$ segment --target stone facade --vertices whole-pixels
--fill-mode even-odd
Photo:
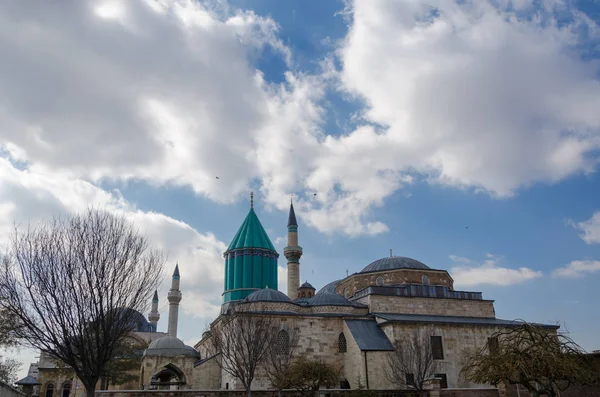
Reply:
[[[427,315],[450,316],[474,317],[495,318],[495,313],[493,301],[487,300],[452,299],[417,297],[404,297],[371,295],[358,299],[357,302],[367,305],[371,313],[398,313]]]

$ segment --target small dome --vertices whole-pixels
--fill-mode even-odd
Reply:
[[[364,268],[361,273],[389,270],[400,269],[420,269],[429,270],[430,268],[426,265],[421,262],[411,258],[396,256],[391,257],[387,257],[379,259],[373,262]]]
[[[252,302],[268,301],[271,302],[291,302],[291,300],[288,296],[281,292],[273,289],[265,288],[251,293],[250,295],[245,298],[245,301]]]
[[[342,280],[341,278],[340,280],[336,280],[326,285],[319,290],[316,295],[319,295],[325,293],[336,293],[335,291],[336,287]]]
[[[151,342],[150,344],[144,353],[144,356],[161,356],[165,357],[182,356],[196,358],[200,358],[200,353],[190,346],[186,345],[178,338],[171,336],[165,336]]]
[[[299,288],[304,288],[315,289],[310,283],[306,282],[302,284]]]
[[[326,292],[317,294],[308,301],[309,306],[354,306],[353,303],[348,300],[342,296],[335,293]]]

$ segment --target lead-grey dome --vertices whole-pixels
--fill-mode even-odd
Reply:
[[[245,301],[257,302],[261,301],[278,302],[291,302],[291,300],[288,296],[281,292],[273,289],[266,288],[259,290],[253,292],[245,298]]]
[[[336,293],[336,287],[342,280],[343,279],[339,279],[329,283],[320,289],[315,296],[318,295],[325,293]]]
[[[302,284],[299,288],[304,288],[315,289],[310,283],[306,282]]]
[[[171,336],[165,336],[151,342],[150,344],[144,353],[144,356],[158,356],[167,357],[182,356],[196,358],[200,358],[200,353],[190,346],[186,345],[178,338]]]
[[[336,293],[326,292],[317,294],[308,301],[308,305],[313,306],[354,306],[353,303],[348,300],[342,296]]]
[[[398,256],[392,256],[379,259],[371,263],[362,270],[361,273],[389,270],[400,269],[422,269],[429,270],[430,268],[426,265],[421,262],[411,258]]]

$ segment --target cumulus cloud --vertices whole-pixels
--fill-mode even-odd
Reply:
[[[593,214],[591,218],[585,221],[577,223],[570,222],[575,228],[579,230],[584,233],[580,237],[588,244],[600,244],[600,211],[598,211]]]
[[[63,175],[73,181],[140,180],[153,184],[191,187],[196,193],[219,202],[235,202],[256,184],[268,206],[286,211],[289,194],[296,193],[298,217],[324,233],[379,234],[389,230],[386,224],[370,217],[372,208],[383,205],[390,195],[419,178],[460,187],[472,187],[502,198],[535,181],[555,182],[574,173],[595,171],[594,151],[600,146],[600,89],[594,64],[580,59],[581,30],[593,38],[598,28],[581,13],[571,12],[571,23],[555,23],[552,4],[540,11],[525,1],[507,7],[486,1],[456,2],[450,0],[416,1],[355,0],[348,5],[348,33],[331,58],[323,61],[320,73],[312,75],[296,70],[292,51],[281,40],[275,20],[216,1],[171,0],[118,2],[103,0],[69,1],[53,4],[4,1],[0,6],[0,50],[5,61],[0,64],[0,150],[33,173]],[[322,105],[334,90],[364,102],[353,129],[334,136],[324,128],[328,109]],[[271,84],[254,62],[267,47],[279,54],[289,68],[280,84]]]
[[[553,273],[553,277],[574,278],[578,278],[590,273],[600,272],[600,261],[596,260],[576,260],[572,261],[565,266],[561,268],[556,269]]]
[[[456,286],[494,285],[503,286],[513,285],[537,278],[542,277],[542,272],[525,267],[521,267],[517,269],[504,267],[499,265],[502,260],[498,255],[487,254],[487,258],[482,263],[478,263],[467,258],[451,255],[450,259],[457,265],[452,267],[449,271],[453,278]]]
[[[158,213],[140,211],[120,196],[119,191],[107,192],[86,181],[39,173],[15,168],[7,159],[0,159],[0,247],[5,245],[13,227],[42,220],[48,220],[52,217],[83,211],[89,206],[100,208],[122,215],[131,220],[140,231],[146,235],[151,246],[161,249],[168,257],[165,272],[165,277],[159,292],[162,307],[166,302],[166,295],[175,263],[179,263],[185,298],[182,302],[183,310],[197,317],[208,317],[215,314],[215,309],[220,303],[220,293],[222,293],[224,265],[222,254],[226,249],[226,245],[210,233],[201,233],[185,223]]]

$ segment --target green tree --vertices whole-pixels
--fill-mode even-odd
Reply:
[[[332,365],[316,359],[310,359],[304,356],[300,356],[292,362],[288,369],[289,387],[298,390],[304,394],[313,393],[323,387],[329,388],[338,384],[340,377],[340,370]]]
[[[489,340],[487,346],[467,352],[465,365],[461,371],[460,376],[465,380],[477,383],[484,383],[497,385],[502,382],[510,384],[518,384],[526,388],[532,396],[540,396],[559,397],[560,393],[572,384],[586,384],[593,380],[593,368],[591,363],[586,357],[582,349],[566,335],[558,334],[553,330],[530,324],[525,323],[521,325],[502,329],[493,334]]]

